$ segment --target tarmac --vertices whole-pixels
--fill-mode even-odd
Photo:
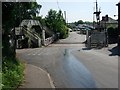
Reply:
[[[42,69],[36,66],[30,64],[26,64],[25,66],[25,70],[24,74],[25,72],[24,80],[23,84],[18,88],[18,90],[32,88],[55,88],[55,87],[51,78],[49,74],[50,73],[48,73]]]

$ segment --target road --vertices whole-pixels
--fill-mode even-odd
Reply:
[[[118,57],[116,56],[110,56],[111,52],[107,50],[110,49],[114,48],[113,47],[112,45],[107,48],[102,49],[98,50],[92,49],[90,50],[85,48],[84,44],[78,43],[79,42],[83,42],[85,41],[85,37],[84,35],[80,35],[74,32],[70,32],[70,36],[66,39],[64,39],[57,42],[59,43],[49,45],[48,47],[39,48],[31,49],[22,49],[17,50],[17,54],[21,59],[27,63],[34,65],[41,68],[49,73],[53,81],[55,87],[58,88],[118,88]]]
[[[79,31],[75,32],[70,32],[70,34],[68,38],[64,39],[58,41],[57,44],[80,44],[84,42],[86,38],[86,35],[78,34],[77,35],[78,32]]]

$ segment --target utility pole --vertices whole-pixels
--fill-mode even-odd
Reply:
[[[118,8],[118,48],[119,46],[118,50],[119,48],[118,53],[119,57],[120,55],[120,2],[117,4]]]
[[[95,27],[95,19],[94,12],[93,15],[93,27]],[[95,7],[93,7],[93,12],[95,11]]]
[[[120,34],[120,2],[117,4],[118,8],[118,24],[119,36]]]
[[[65,21],[66,24],[66,11],[64,11]]]
[[[99,10],[98,12],[98,5],[97,0],[96,0],[95,4],[96,2],[96,12],[93,13],[96,14],[97,26],[97,30],[100,31],[100,15],[101,11]]]

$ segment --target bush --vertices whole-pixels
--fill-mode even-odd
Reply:
[[[65,25],[61,25],[61,28],[58,28],[58,32],[60,32],[60,39],[64,39],[68,37],[68,29]]]
[[[110,27],[111,28],[108,28],[107,32],[108,30],[108,43],[111,44],[117,43],[118,35],[118,28],[114,28]]]
[[[17,60],[16,59],[17,62],[14,61],[16,60],[6,59],[2,61],[4,62],[3,63],[2,78],[2,82],[3,86],[2,89],[5,90],[13,90],[17,88],[22,82],[23,81],[23,77],[24,65]]]
[[[3,85],[2,82],[2,73],[0,71],[0,90],[1,90]]]
[[[119,29],[115,28],[109,27],[111,28],[108,28],[107,32],[108,30],[108,36],[110,37],[114,37],[118,36],[118,30]]]

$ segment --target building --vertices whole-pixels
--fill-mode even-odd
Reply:
[[[110,27],[117,28],[118,26],[118,21],[113,19],[114,18],[109,17],[105,17],[108,15],[104,16],[103,15],[101,22],[100,20],[100,24],[103,28],[107,28],[106,29]]]
[[[50,29],[45,26],[42,26],[40,22],[37,20],[29,19],[27,20],[28,19],[24,20],[20,23],[19,27],[16,27],[11,30],[11,32],[14,32],[15,30],[16,44],[16,48],[32,48],[41,47],[43,45],[47,46],[48,45],[52,43],[53,42],[55,41],[58,36],[59,35],[54,34]]]
[[[28,19],[24,20],[20,23],[19,27],[15,27],[16,42],[16,44],[17,48],[21,48],[34,47],[40,47],[41,45],[42,30],[42,28],[40,27],[42,27],[39,21],[37,20],[32,20],[34,19],[28,20],[30,19],[26,20]]]

